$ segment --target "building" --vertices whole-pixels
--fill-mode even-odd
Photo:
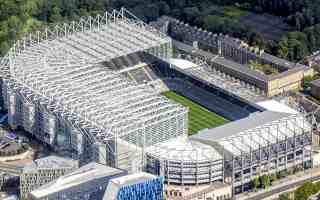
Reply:
[[[147,149],[147,163],[146,170],[150,173],[165,177],[166,184],[181,185],[193,185],[210,184],[216,182],[223,182],[223,156],[212,147],[196,141],[191,141],[186,137],[173,139],[161,144],[152,146]]]
[[[200,28],[194,27],[173,18],[164,16],[157,21],[152,23],[153,26],[167,33],[174,39],[174,46],[179,50],[187,51],[187,53],[204,56],[207,60],[210,67],[220,72],[241,80],[248,84],[261,90],[265,96],[270,97],[288,91],[297,89],[301,87],[303,77],[309,75],[313,74],[313,68],[297,63],[293,63],[283,59],[274,56],[263,51],[256,47],[249,47],[247,44],[240,40],[226,35],[218,34],[214,34]],[[251,61],[253,61],[265,65],[269,65],[280,73],[273,75],[269,75],[252,70],[248,67]],[[179,41],[187,46],[189,45],[196,48],[182,48],[184,45],[179,45]]]
[[[134,200],[163,200],[164,189],[163,184],[163,178],[152,175],[147,173],[141,172],[142,173],[137,173],[112,179],[109,184],[106,190],[103,200],[125,200],[129,199]]]
[[[73,200],[121,200],[125,199],[140,200],[163,200],[163,179],[144,172],[127,175],[127,173],[122,170],[109,167],[96,163],[90,163],[51,182],[44,185],[37,189],[32,191],[29,196],[29,200],[66,200],[64,199]]]
[[[312,124],[305,115],[295,112],[291,112],[291,109],[283,108],[277,112],[269,110],[252,114],[248,118],[241,119],[213,129],[204,130],[195,135],[191,136],[191,139],[212,146],[224,156],[224,181],[232,185],[234,193],[239,193],[250,189],[252,180],[257,177],[267,174],[276,173],[297,168],[303,169],[312,167]],[[262,103],[266,108],[270,106]],[[281,112],[283,110],[286,112]]]
[[[121,170],[105,166],[101,164],[95,163],[90,163],[82,167],[62,176],[57,179],[38,188],[30,193],[29,200],[66,200],[64,199],[72,200],[91,200],[93,199],[98,200],[102,200],[104,194],[108,184],[111,179],[122,176],[126,175],[127,173]]]
[[[49,156],[44,158],[38,159],[29,164],[24,167],[20,176],[20,193],[21,199],[28,199],[28,193],[38,188],[43,185],[48,183],[58,178],[59,177],[72,171],[78,167],[78,162],[72,159],[64,158],[56,156]]]
[[[7,196],[1,199],[2,200],[19,200],[19,197],[16,195],[10,195],[8,196]]]
[[[176,64],[182,60],[172,60],[172,43],[171,38],[139,20],[124,8],[118,11],[109,12],[93,17],[84,18],[77,22],[62,24],[28,36],[17,42],[1,61],[2,83],[1,81],[3,107],[8,111],[8,122],[12,129],[22,128],[47,145],[57,150],[62,150],[84,167],[72,172],[76,167],[71,160],[50,157],[38,160],[24,168],[21,177],[21,194],[24,199],[31,190],[33,199],[60,198],[76,198],[84,194],[87,199],[98,196],[105,190],[103,197],[106,200],[138,199],[159,200],[163,198],[163,182],[171,186],[205,187],[187,195],[207,198],[207,191],[210,198],[223,199],[229,198],[229,189],[224,183],[230,184],[234,194],[248,189],[253,178],[264,174],[277,172],[297,167],[307,168],[311,166],[312,125],[308,117],[288,109],[273,110],[255,103],[260,100],[261,94],[267,97],[290,88],[300,85],[300,78],[309,71],[304,66],[287,64],[274,58],[274,63],[268,63],[282,71],[286,81],[275,84],[275,93],[271,92],[269,85],[271,79],[258,75],[253,78],[252,71],[243,68],[251,58],[262,60],[263,52],[259,52],[260,57],[244,51],[238,51],[225,37],[219,38],[210,34],[207,39],[218,46],[218,53],[213,57],[205,56],[204,62],[187,69]],[[195,98],[199,88],[205,91],[205,101],[210,102],[217,98],[223,99],[223,105],[218,105],[220,101],[215,101],[212,105],[222,112],[231,112],[232,120],[242,119],[214,129],[206,129],[187,139],[188,121],[188,109],[164,97],[149,83],[157,79],[157,70],[167,70],[173,87],[180,88],[180,80],[186,80],[184,86]],[[153,63],[165,63],[171,69],[160,67],[153,72],[149,66]],[[127,172],[131,175],[109,179],[109,176],[119,176],[118,171],[104,166],[116,168]],[[291,72],[297,72],[298,79],[285,74]],[[217,84],[227,88],[229,93],[217,88]],[[200,58],[203,51],[198,50],[195,54],[196,58]],[[237,85],[226,85],[225,80],[229,80]],[[144,170],[156,174],[137,173]],[[234,59],[224,59],[235,53]]]
[[[318,79],[312,82],[311,83],[311,94],[316,98],[320,99],[320,79]]]
[[[160,95],[147,85],[138,85],[122,74],[120,70],[133,67],[140,62],[141,56],[146,54],[158,59],[168,59],[171,55],[171,39],[167,36],[139,20],[124,8],[119,11],[108,12],[94,17],[83,18],[78,22],[58,25],[54,28],[31,35],[17,42],[1,62],[4,107],[9,111],[9,123],[12,128],[22,127],[43,142],[56,149],[63,149],[72,153],[72,157],[79,160],[82,165],[93,161],[132,172],[139,171],[143,168],[143,148],[187,133],[187,108],[181,106]]]
[[[197,200],[201,199],[206,200],[204,199],[219,200],[228,200],[232,198],[232,189],[231,185],[222,183],[220,182],[214,182],[216,183],[194,186],[184,186],[170,185],[166,186],[165,193],[167,199],[170,200]]]

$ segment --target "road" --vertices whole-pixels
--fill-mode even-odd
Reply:
[[[249,197],[240,198],[242,199],[249,200],[260,200],[269,197],[278,193],[283,192],[296,187],[300,186],[307,181],[320,181],[320,175],[316,175],[318,176],[315,176],[304,179],[297,181],[272,189],[269,191],[264,192],[251,197],[247,196]],[[234,199],[238,199],[237,197]]]

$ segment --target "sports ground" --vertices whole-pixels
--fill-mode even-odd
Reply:
[[[188,129],[189,135],[196,133],[200,130],[207,128],[211,128],[219,126],[224,124],[228,122],[228,120],[220,116],[215,113],[210,111],[202,106],[192,101],[187,98],[176,93],[172,91],[167,91],[169,92],[164,92],[163,95],[170,99],[174,100],[174,101],[183,105],[189,108],[189,131]]]

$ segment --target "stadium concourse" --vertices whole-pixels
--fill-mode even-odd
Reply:
[[[263,100],[256,90],[218,72],[216,73],[206,69],[206,63],[201,60],[174,58],[172,54],[172,43],[171,38],[141,21],[123,7],[120,11],[84,18],[77,22],[62,24],[28,36],[17,42],[0,62],[2,75],[2,98],[3,106],[8,112],[8,122],[12,129],[23,128],[39,140],[57,150],[62,149],[70,154],[68,156],[80,161],[80,166],[93,162],[122,169],[131,173],[144,170],[164,177],[167,184],[174,185],[192,185],[220,183],[228,183],[234,193],[246,190],[254,177],[273,172],[279,172],[296,166],[311,167],[311,149],[313,120],[312,116],[290,111],[286,106],[273,102],[256,103]],[[189,109],[160,93],[170,90],[176,92],[211,111],[231,121],[218,127],[207,127],[188,138],[188,117]]]

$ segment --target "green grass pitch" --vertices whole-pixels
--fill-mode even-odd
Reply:
[[[168,91],[168,92],[161,93],[168,98],[189,108],[189,131],[188,129],[189,135],[191,135],[196,133],[200,130],[207,128],[213,128],[224,124],[228,122],[228,120],[220,116],[215,113],[208,110],[202,106],[190,100],[185,97],[178,94],[172,91]]]

